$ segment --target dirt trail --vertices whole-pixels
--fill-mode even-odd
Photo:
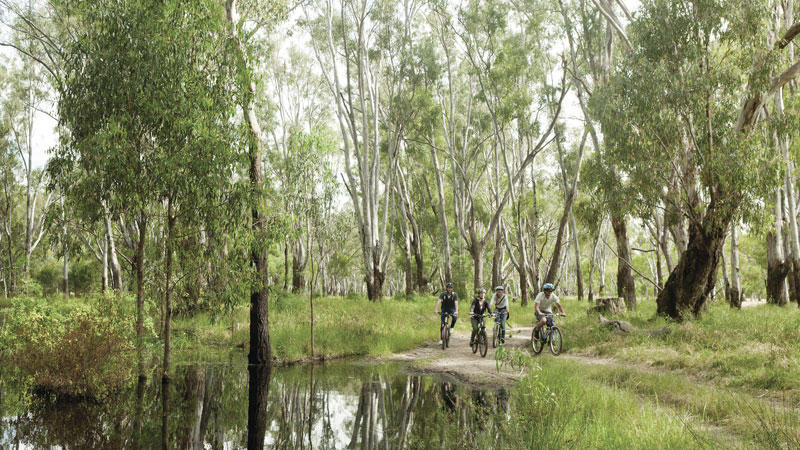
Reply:
[[[411,362],[408,370],[412,372],[427,373],[439,373],[449,375],[463,383],[479,386],[489,386],[501,384],[509,384],[524,376],[520,371],[507,368],[498,372],[495,357],[496,349],[491,346],[491,327],[487,328],[487,334],[490,341],[486,357],[481,357],[480,353],[473,353],[469,343],[471,331],[471,326],[468,322],[465,326],[459,323],[451,336],[449,347],[444,351],[436,341],[415,349],[387,356],[382,360]],[[526,349],[530,346],[531,327],[518,327],[508,332],[505,342],[505,349],[515,348]]]

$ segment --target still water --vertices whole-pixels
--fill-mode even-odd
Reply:
[[[0,449],[150,449],[154,448],[207,449],[269,448],[282,449],[345,449],[455,448],[499,433],[510,414],[508,392],[503,388],[478,389],[460,385],[440,376],[425,376],[407,372],[405,366],[396,364],[367,365],[356,362],[337,362],[323,365],[274,368],[249,368],[243,363],[198,363],[177,367],[172,381],[164,385],[157,376],[135,383],[123,392],[100,404],[95,402],[54,402],[31,395],[13,378],[0,379]]]

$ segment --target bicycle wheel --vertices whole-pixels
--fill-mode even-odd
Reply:
[[[471,344],[471,348],[473,353],[476,353],[478,349],[479,345],[479,332],[477,335],[476,333]]]
[[[485,330],[481,330],[477,338],[480,349],[481,356],[484,357],[486,356],[488,348],[488,341],[487,336]]]
[[[496,321],[495,324],[492,330],[493,337],[492,344],[493,348],[497,348],[499,343],[499,326],[498,328]]]
[[[449,347],[450,331],[450,329],[449,325],[445,327],[445,337],[444,341],[445,347]]]
[[[535,335],[535,327],[532,332],[531,339],[531,345],[532,351],[536,354],[540,354],[544,347],[544,342],[541,340],[536,338]],[[544,330],[540,330],[541,333]]]
[[[440,336],[441,340],[441,346],[443,350],[445,349],[447,345],[446,342],[449,336],[448,327],[444,324],[441,328]]]
[[[563,338],[559,328],[553,327],[551,330],[550,341],[549,339],[549,344],[551,351],[554,355],[558,355],[561,351],[562,348]]]

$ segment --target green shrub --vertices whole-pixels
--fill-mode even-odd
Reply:
[[[11,364],[18,367],[28,374],[37,389],[60,396],[75,397],[100,397],[117,388],[131,378],[134,353],[134,315],[125,310],[124,303],[131,304],[132,300],[113,297],[76,301],[56,301],[52,299],[15,299],[7,318],[8,323],[0,335],[0,355]]]

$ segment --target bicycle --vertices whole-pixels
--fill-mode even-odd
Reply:
[[[563,336],[559,328],[555,325],[554,316],[566,317],[564,314],[558,314],[556,315],[552,314],[545,314],[546,322],[540,330],[540,334],[539,338],[535,338],[536,331],[535,326],[532,332],[531,339],[531,346],[534,353],[539,354],[543,349],[545,344],[549,344],[550,349],[553,355],[557,355],[561,352],[563,341]]]
[[[445,316],[445,320],[440,329],[441,345],[443,350],[449,347],[450,329],[449,321],[447,316],[457,317],[455,315],[447,312],[442,312],[438,313],[442,316]]]
[[[479,329],[475,336],[471,346],[473,353],[477,353],[480,348],[482,358],[486,356],[488,348],[488,339],[485,330],[485,319],[486,315],[475,316],[474,317],[479,317],[480,321]]]
[[[493,328],[492,332],[493,334],[493,338],[492,342],[493,348],[497,348],[501,340],[501,333],[502,329],[500,326],[500,314],[506,314],[507,318],[507,311],[500,311],[495,313],[495,319]]]

